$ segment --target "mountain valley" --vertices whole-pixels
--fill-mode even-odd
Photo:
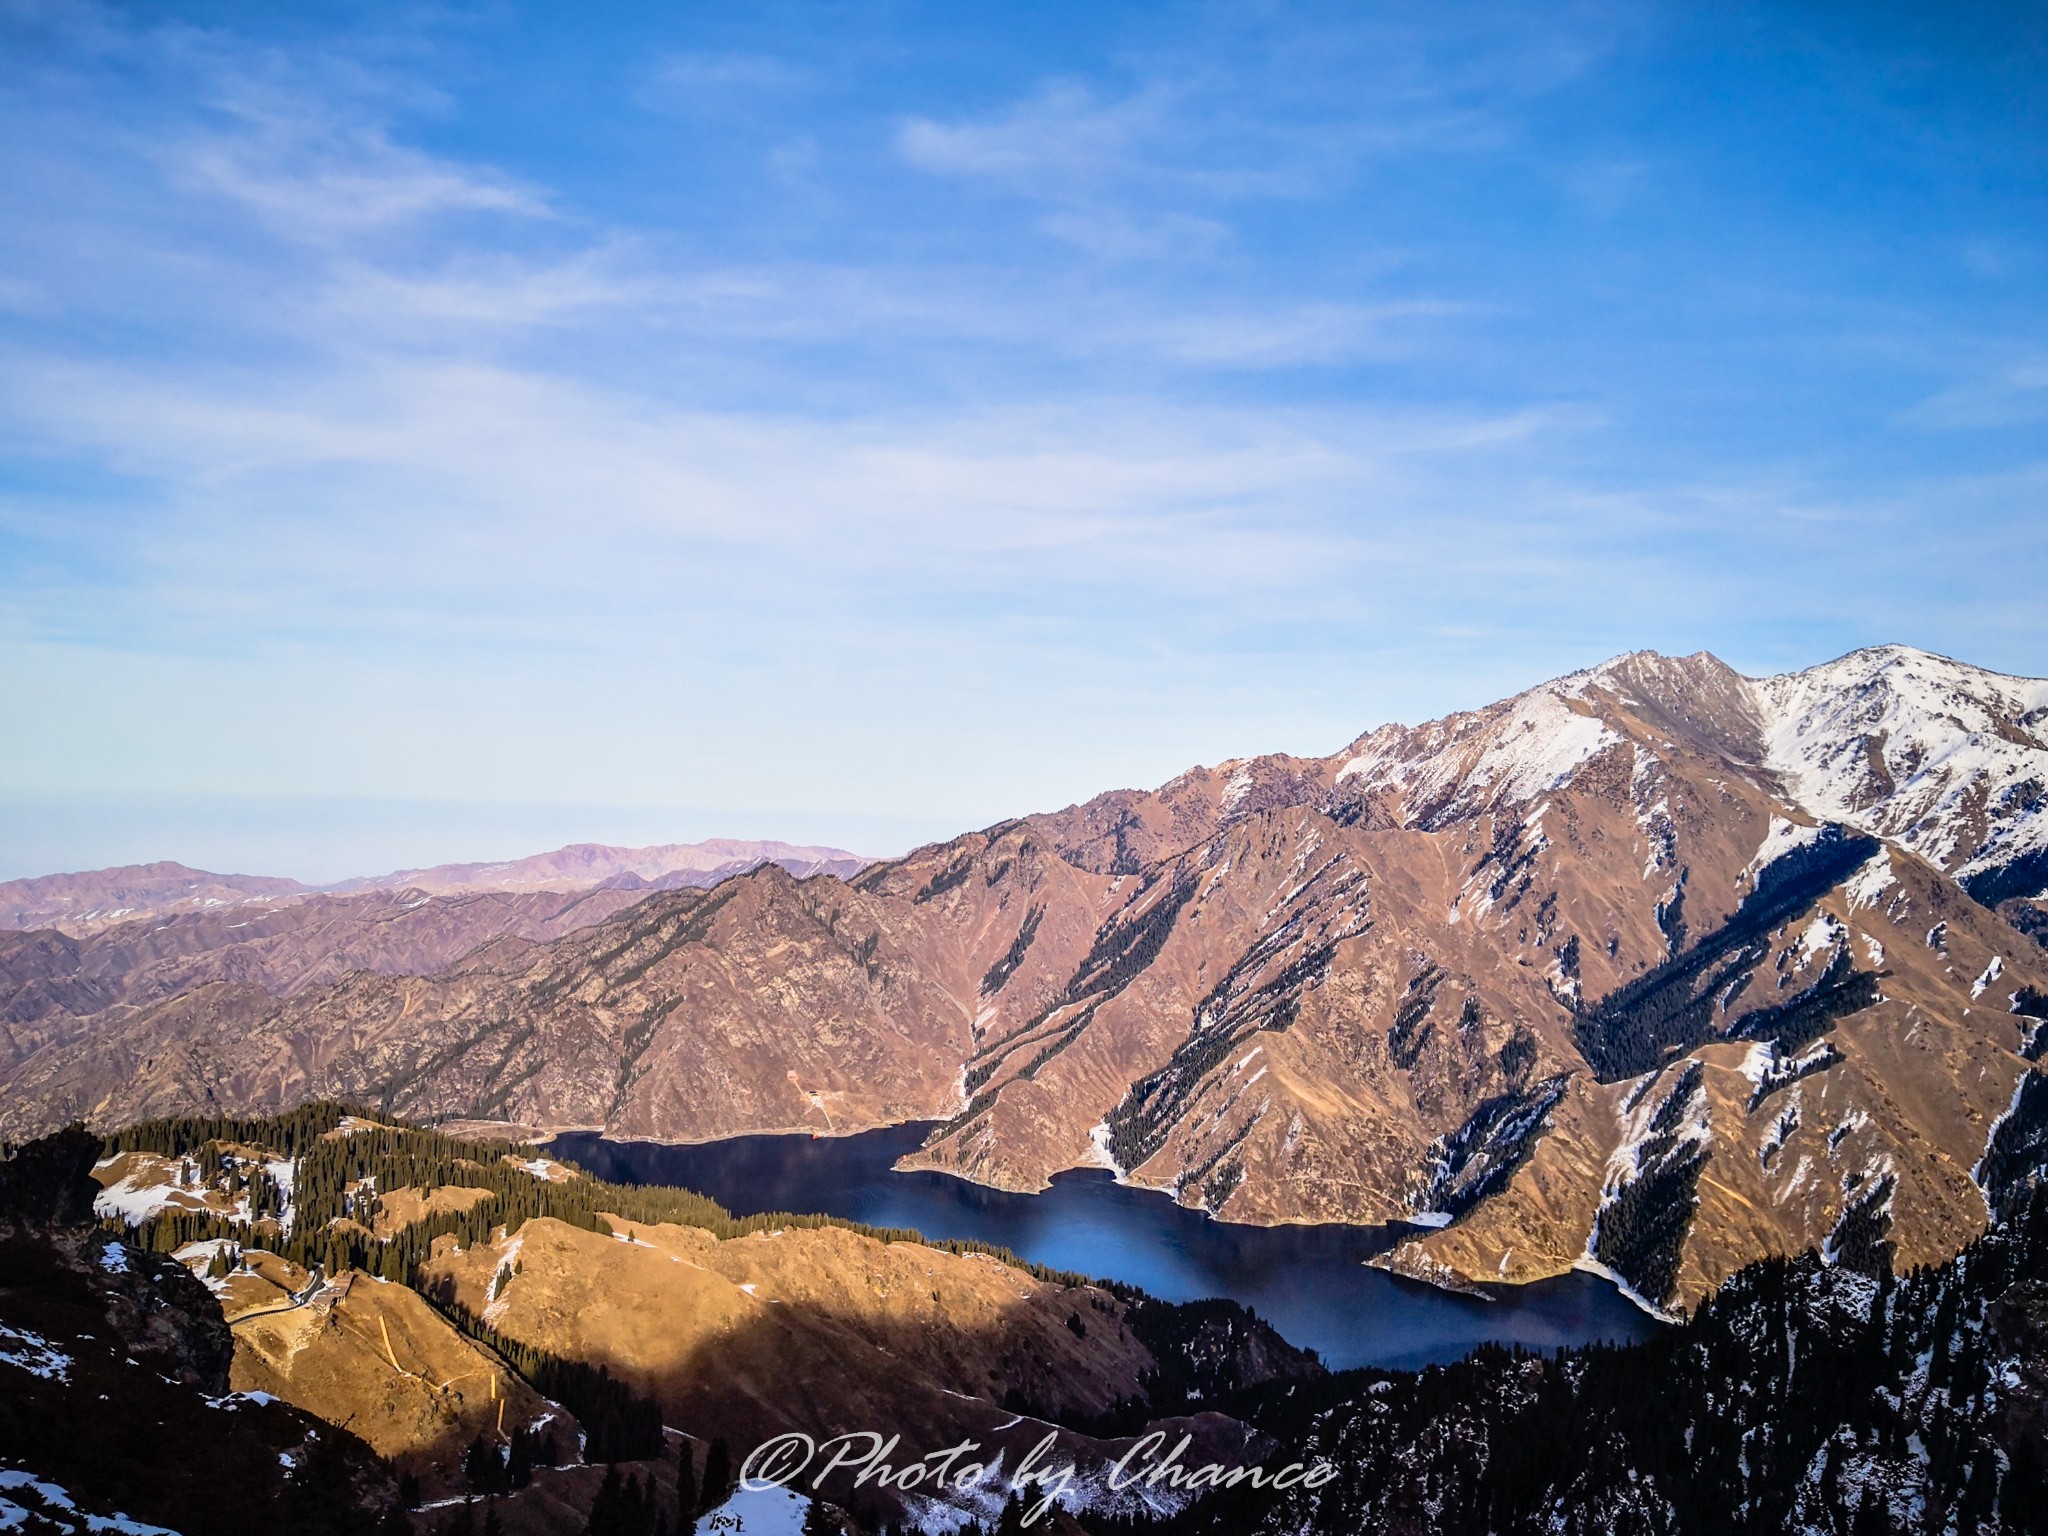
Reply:
[[[1987,1205],[2039,1166],[2048,954],[2031,936],[2048,833],[2048,686],[1889,646],[1780,679],[1746,680],[1711,657],[1628,656],[1467,715],[1371,732],[1329,758],[1251,758],[972,833],[841,879],[763,865],[709,889],[656,893],[575,931],[544,938],[549,917],[456,959],[457,933],[414,969],[338,958],[267,986],[200,971],[13,1048],[0,1124],[17,1136],[82,1116],[101,1126],[178,1112],[265,1112],[326,1095],[409,1116],[682,1140],[942,1120],[912,1164],[1028,1191],[1062,1168],[1099,1164],[1232,1221],[1412,1223],[1390,1266],[1450,1286],[1523,1281],[1586,1265],[1617,1275],[1651,1306],[1684,1310],[1749,1261],[1877,1236],[1907,1264],[1945,1259],[1985,1226]]]
[[[159,866],[15,883],[0,960],[0,1381],[23,1410],[0,1414],[0,1514],[26,1530],[236,1531],[286,1509],[308,1530],[610,1534],[1025,1528],[1018,1496],[891,1489],[840,1470],[820,1488],[734,1492],[736,1460],[773,1438],[873,1428],[923,1450],[972,1440],[1015,1462],[1041,1440],[1079,1479],[1036,1529],[1115,1536],[1342,1530],[1889,1531],[1929,1510],[1945,1531],[2032,1532],[2043,1353],[2039,1298],[2048,1144],[2048,686],[1889,646],[1784,678],[1745,679],[1711,657],[1626,656],[1466,715],[1369,732],[1332,756],[1241,759],[869,863],[781,845],[561,852],[326,890]],[[1389,1282],[1477,1292],[1591,1270],[1673,1326],[1640,1345],[1533,1356],[1491,1347],[1451,1367],[1335,1374],[1233,1301],[1175,1303],[976,1245],[812,1215],[735,1215],[687,1189],[606,1183],[530,1141],[561,1131],[690,1143],[767,1132],[828,1135],[930,1121],[899,1166],[1017,1192],[1090,1167],[1229,1223],[1370,1225]],[[1181,1439],[1188,1464],[1310,1456],[1350,1469],[1329,1491],[1111,1492],[1117,1458]],[[146,1417],[179,1431],[99,1474],[108,1433],[143,1437]],[[189,1465],[240,1468],[232,1494],[193,1480]],[[101,1391],[125,1403],[111,1432],[92,1406]],[[1684,1421],[1697,1472],[1665,1443]]]

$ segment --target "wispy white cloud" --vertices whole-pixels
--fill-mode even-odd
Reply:
[[[539,218],[548,212],[540,196],[506,178],[478,174],[394,145],[376,130],[361,129],[346,135],[315,135],[296,124],[290,131],[253,136],[202,135],[165,153],[181,184],[233,200],[265,220],[275,231],[290,238],[320,242],[385,229],[421,218],[456,213],[500,213]]]
[[[1108,343],[1150,346],[1171,359],[1199,365],[1240,369],[1345,363],[1371,357],[1385,358],[1413,352],[1418,331],[1433,322],[1473,315],[1475,306],[1444,300],[1414,300],[1373,304],[1310,304],[1288,308],[1184,313],[1118,326],[1113,323],[1100,333]]]
[[[1078,83],[1055,81],[1031,97],[980,120],[945,123],[924,117],[911,117],[898,128],[897,147],[907,163],[926,173],[982,181],[1049,206],[1038,226],[1048,234],[1109,260],[1205,255],[1228,239],[1229,227],[1219,219],[1183,209],[1140,205],[1144,184],[1187,173],[1175,163],[1185,134],[1182,92],[1154,85],[1118,99],[1104,99]]]
[[[663,55],[660,109],[633,122],[691,160],[697,181],[634,202],[424,143],[441,101],[394,70],[88,11],[64,60],[19,66],[0,95],[0,173],[35,216],[0,223],[0,444],[15,475],[0,503],[0,721],[22,722],[0,788],[83,784],[802,808],[913,807],[931,833],[1241,750],[1328,748],[1386,713],[1431,713],[1634,644],[1689,648],[1749,634],[1933,638],[1963,622],[2032,634],[2013,566],[1980,559],[1987,539],[1935,539],[1930,509],[1966,505],[1987,529],[2038,503],[2039,479],[1901,478],[1881,493],[1742,444],[1688,457],[1634,413],[1638,374],[1554,368],[1512,250],[1491,288],[1384,231],[1372,203],[1333,233],[1323,223],[1353,180],[1400,156],[1424,201],[1445,161],[1514,143],[1526,105],[1593,70],[1630,23],[1586,12],[1282,25],[1282,10],[1219,8],[1187,36],[1097,69],[992,87],[980,108],[940,89],[839,118],[775,115],[829,95],[810,71],[749,51]],[[2023,410],[2042,387],[2020,350],[1926,409],[1925,426]],[[1651,178],[1593,151],[1542,163],[1545,196],[1593,166],[1571,207],[1624,217]],[[668,206],[673,220],[593,210]],[[744,155],[717,131],[744,119]]]
[[[897,141],[906,160],[917,168],[936,173],[985,178],[1032,195],[1063,197],[1151,166],[1164,143],[1180,138],[1181,93],[1160,86],[1148,87],[1120,99],[1105,100],[1078,82],[1055,80],[1027,99],[980,120],[948,123],[915,116],[901,124]]]
[[[376,80],[345,64],[312,72],[276,54],[239,52],[222,40],[173,32],[162,42],[167,64],[187,69],[219,127],[196,125],[158,149],[173,183],[240,204],[286,238],[326,244],[440,216],[482,213],[544,218],[550,211],[540,191],[492,168],[465,164],[394,142],[389,117],[396,104]]]
[[[651,79],[657,93],[674,93],[686,99],[705,93],[722,93],[733,90],[781,89],[806,83],[807,74],[784,58],[768,54],[730,51],[722,52],[677,52],[666,55],[652,68]]]
[[[606,312],[679,307],[684,300],[680,285],[655,278],[625,250],[594,246],[558,258],[489,253],[458,257],[427,267],[398,267],[357,259],[338,261],[328,272],[315,299],[313,317],[330,341],[346,326],[359,338],[374,334],[395,341],[447,343],[451,328],[499,331],[568,326]],[[759,286],[707,277],[692,285],[699,302],[713,302],[759,291]]]
[[[2002,428],[2048,420],[2048,357],[2015,358],[1992,366],[1917,403],[1904,414],[1905,422],[1925,429],[1951,431]]]
[[[243,42],[224,32],[173,22],[143,27],[115,8],[77,2],[12,7],[0,20],[18,51],[8,72],[12,110],[64,136],[98,134],[105,152],[153,157],[173,188],[188,195],[219,197],[241,206],[286,238],[324,242],[442,215],[476,213],[542,217],[550,212],[539,190],[493,168],[460,163],[404,145],[391,132],[395,117],[437,107],[441,98],[403,73],[369,68],[343,51],[303,57]],[[159,111],[167,94],[176,105]]]
[[[1584,77],[1637,23],[1601,5],[1542,10],[1491,7],[1421,25],[1365,14],[1313,21],[1279,12],[1219,9],[1192,27],[1188,41],[1128,60],[1134,82],[1119,93],[1071,77],[1046,80],[1028,94],[976,116],[910,115],[899,126],[896,148],[907,164],[930,174],[977,181],[1047,206],[1040,229],[1098,254],[1121,257],[1201,254],[1223,245],[1230,232],[1228,209],[1245,201],[1326,196],[1374,157],[1421,151],[1453,153],[1500,145],[1529,103]],[[1598,195],[1612,196],[1621,184],[1610,166]]]
[[[1291,587],[1316,578],[1293,558],[1311,546],[1328,558],[1356,537],[1334,513],[1413,481],[1429,460],[1497,452],[1572,426],[1568,415],[1205,410],[1105,398],[1018,409],[894,413],[844,420],[684,409],[543,374],[384,355],[299,378],[176,380],[157,371],[20,356],[0,366],[0,395],[12,420],[162,488],[167,500],[142,542],[168,570],[167,588],[250,587],[248,561],[274,558],[293,584],[348,570],[358,554],[385,574],[385,603],[395,615],[418,593],[428,607],[480,557],[520,587],[605,590],[664,568],[634,557],[635,546],[678,554],[683,543],[771,558],[796,580],[946,573],[945,579],[1000,584],[1021,551],[1057,552],[1085,584],[1130,581],[1165,598],[1188,584]],[[280,613],[305,613],[290,584],[277,590]],[[301,486],[292,512],[279,511],[279,495]]]

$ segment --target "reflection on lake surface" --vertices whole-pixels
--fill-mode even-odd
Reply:
[[[1003,1246],[1029,1261],[1130,1283],[1166,1300],[1229,1297],[1253,1309],[1293,1343],[1316,1349],[1330,1367],[1409,1366],[1455,1359],[1484,1341],[1547,1349],[1597,1340],[1630,1341],[1647,1337],[1659,1326],[1604,1281],[1582,1272],[1502,1292],[1493,1301],[1457,1296],[1367,1267],[1364,1261],[1397,1242],[1400,1229],[1324,1226],[1255,1227],[1214,1221],[1160,1194],[1117,1184],[1105,1170],[1077,1170],[1056,1176],[1049,1191],[1032,1196],[1001,1192],[936,1172],[894,1172],[895,1159],[921,1145],[930,1125],[912,1124],[843,1137],[753,1136],[688,1146],[608,1141],[591,1132],[560,1135],[550,1148],[610,1181],[680,1185],[704,1193],[740,1216],[768,1211],[828,1214],[876,1226],[914,1228],[930,1237],[972,1239]]]

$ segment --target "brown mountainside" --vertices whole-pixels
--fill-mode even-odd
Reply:
[[[483,949],[499,958],[602,920],[643,898],[643,892],[613,889],[569,894],[542,891],[431,897],[413,890],[344,897],[320,896],[181,912],[103,927],[78,937],[52,929],[0,933],[0,1069],[94,1032],[95,1021],[223,983],[255,993],[284,997],[332,984],[356,970],[402,975],[432,973]]]

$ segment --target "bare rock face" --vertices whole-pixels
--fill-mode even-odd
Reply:
[[[1247,759],[963,836],[843,880],[765,865],[708,891],[667,891],[555,942],[490,948],[433,975],[350,974],[279,999],[227,982],[100,1017],[89,1037],[34,1046],[9,1067],[0,1131],[198,1108],[270,1109],[320,1093],[440,1119],[473,1118],[686,1140],[772,1130],[844,1131],[910,1118],[942,1121],[913,1163],[1020,1190],[1090,1162],[1236,1221],[1414,1222],[1390,1265],[1449,1283],[1530,1280],[1581,1264],[1607,1268],[1655,1306],[1686,1307],[1751,1258],[1815,1246],[1854,1262],[1943,1258],[1985,1225],[1987,1210],[2047,1162],[2048,951],[2016,926],[2048,884],[2048,687],[1891,646],[1782,678],[1747,680],[1710,656],[1629,655],[1475,712],[1372,731],[1332,757]]]

